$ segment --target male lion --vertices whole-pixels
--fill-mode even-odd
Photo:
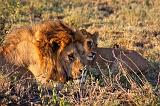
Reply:
[[[14,67],[16,68],[13,69],[21,71],[24,70],[28,70],[32,72],[36,79],[42,83],[45,83],[49,81],[49,80],[53,80],[59,82],[64,83],[71,78],[74,79],[81,77],[81,74],[85,66],[86,62],[84,57],[81,52],[83,52],[83,47],[80,45],[82,45],[78,39],[78,37],[82,35],[83,34],[79,32],[81,31],[76,31],[71,28],[62,22],[58,20],[54,21],[48,20],[50,21],[45,21],[41,23],[36,24],[32,26],[29,26],[21,27],[12,31],[8,34],[5,37],[4,43],[0,48],[0,60],[1,58],[0,67],[0,71],[7,63],[9,67],[15,66]],[[19,70],[18,67],[22,67]]]
[[[117,66],[120,70],[120,68],[127,69],[129,73],[130,72],[133,72],[140,73],[140,71],[144,74],[149,67],[149,64],[147,60],[144,58],[138,53],[132,50],[125,50],[113,48],[103,48],[97,47],[97,38],[93,38],[96,37],[98,37],[98,35],[95,35],[90,33],[83,29],[84,30],[81,30],[85,37],[86,37],[84,43],[92,39],[93,42],[88,44],[87,46],[84,46],[85,50],[87,54],[86,54],[88,58],[87,58],[91,67],[95,67],[96,66],[96,68],[105,69],[111,68],[112,72]],[[99,67],[97,67],[98,64]]]

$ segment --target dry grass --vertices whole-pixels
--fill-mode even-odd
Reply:
[[[0,0],[0,42],[4,41],[3,40],[3,36],[11,29],[16,26],[35,23],[41,20],[58,17],[62,19],[70,25],[79,28],[85,28],[91,32],[98,31],[100,35],[98,43],[98,46],[103,47],[113,47],[115,44],[120,46],[121,48],[134,50],[140,53],[149,60],[152,67],[149,71],[148,76],[145,75],[147,81],[140,75],[141,80],[135,75],[131,75],[127,73],[121,73],[121,70],[116,76],[111,76],[109,73],[109,69],[106,69],[107,74],[105,73],[100,76],[96,76],[96,69],[91,69],[90,73],[85,84],[81,85],[73,82],[68,82],[60,93],[57,94],[54,89],[48,90],[44,87],[36,84],[32,79],[27,83],[29,79],[24,78],[22,81],[15,79],[15,74],[11,77],[7,77],[1,73],[0,80],[0,104],[9,105],[22,105],[26,104],[30,105],[34,104],[45,105],[58,105],[62,106],[79,105],[83,106],[86,105],[100,106],[98,105],[112,106],[110,105],[117,106],[122,105],[126,106],[131,105],[131,106],[148,105],[160,105],[160,78],[160,74],[158,78],[158,73],[160,73],[160,29],[159,30],[160,23],[160,0],[96,0],[92,1],[86,0],[46,0]]]

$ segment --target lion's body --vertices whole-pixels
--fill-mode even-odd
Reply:
[[[62,83],[66,82],[67,78],[70,77],[76,78],[80,76],[80,74],[79,70],[81,70],[82,69],[84,64],[81,57],[79,52],[77,52],[77,43],[74,43],[74,36],[79,34],[61,22],[60,21],[58,22],[49,21],[41,23],[31,26],[21,27],[17,29],[15,29],[5,36],[4,44],[0,48],[0,55],[2,60],[3,58],[4,62],[0,65],[9,64],[14,64],[19,67],[23,67],[27,70],[30,70],[37,80],[43,83],[45,83],[50,80],[54,80]],[[71,51],[73,51],[72,54],[77,56],[72,62],[64,63],[65,59],[70,54],[66,54]],[[67,76],[68,73],[73,73],[76,75],[75,76],[71,74],[70,76]],[[78,64],[78,66],[76,65],[74,64]],[[77,67],[76,69],[73,67]]]

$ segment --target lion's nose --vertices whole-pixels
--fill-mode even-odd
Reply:
[[[85,65],[84,67],[79,70],[82,75],[86,69],[87,66]]]
[[[86,69],[87,66],[85,66],[79,70],[82,74]]]

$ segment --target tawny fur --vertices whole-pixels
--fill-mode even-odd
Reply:
[[[62,22],[58,20],[56,21],[47,21],[31,26],[26,26],[15,29],[5,36],[5,39],[3,44],[0,48],[0,52],[1,66],[5,64],[15,65],[18,67],[22,67],[27,70],[30,70],[39,82],[45,83],[50,80],[52,80],[60,82],[65,83],[67,79],[67,77],[71,77],[76,78],[80,76],[80,72],[79,72],[83,67],[85,63],[83,63],[81,59],[82,59],[79,52],[77,52],[77,46],[82,45],[76,43],[81,35],[80,31],[76,31],[68,26]],[[67,52],[69,52],[72,51],[74,52],[72,54],[77,56],[72,63],[63,63],[64,59],[60,57],[68,56]],[[74,73],[74,75],[67,76],[68,73]]]
[[[97,66],[97,62],[98,64],[99,65],[101,69],[106,69],[110,68],[112,71],[116,69],[117,67],[120,70],[126,70],[130,73],[140,73],[142,72],[143,74],[146,73],[148,68],[149,68],[149,64],[147,60],[144,58],[138,53],[132,50],[126,50],[110,48],[97,48],[94,50],[97,54],[96,53],[96,58],[92,61],[91,65],[93,66]]]
[[[88,32],[84,29],[79,30],[82,32],[83,36],[82,38],[81,36],[83,46],[84,48],[86,57],[91,56],[92,58],[92,53],[95,51],[93,51],[96,47],[97,49],[97,44],[98,34],[99,33],[95,32],[93,34]]]
[[[97,47],[97,38],[94,37],[98,37],[98,35],[92,34],[88,32],[85,30],[82,31],[82,32],[84,35],[86,37],[84,42],[92,39],[93,43],[93,44],[88,46],[84,46],[87,57],[93,58],[87,62],[91,67],[95,67],[99,70],[98,68],[100,68],[104,70],[110,68],[112,70],[114,70],[117,66],[120,70],[120,68],[127,69],[129,73],[130,72],[135,71],[136,73],[140,73],[140,70],[143,73],[145,73],[149,67],[149,65],[148,61],[144,58],[138,53],[136,51],[130,50],[126,50],[111,48],[103,48]],[[100,67],[96,66],[99,65]],[[94,54],[96,53],[96,55]],[[95,55],[95,58],[94,56]],[[123,67],[120,67],[121,66]]]

